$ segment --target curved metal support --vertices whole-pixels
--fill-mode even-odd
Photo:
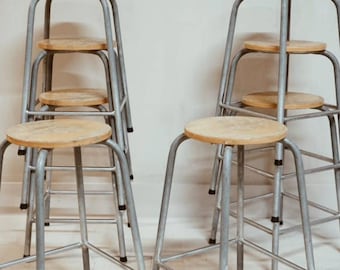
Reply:
[[[48,153],[47,149],[41,149],[38,155],[36,167],[35,191],[36,205],[35,216],[36,214],[36,270],[45,270],[45,244],[44,225],[45,221],[44,198],[44,174],[45,170],[44,169]]]
[[[228,32],[226,43],[225,53],[223,62],[222,71],[219,90],[218,98],[218,102],[216,108],[216,115],[220,115],[221,113],[221,109],[219,105],[219,101],[222,100],[223,93],[227,84],[228,73],[231,56],[235,31],[238,9],[243,0],[236,0],[233,5],[229,21]]]
[[[1,182],[2,178],[3,162],[4,154],[7,148],[11,143],[6,140],[4,140],[0,145],[0,191],[1,189]]]
[[[110,0],[110,1],[112,8],[114,25],[116,41],[117,43],[118,59],[120,75],[121,79],[122,87],[124,94],[125,97],[126,95],[126,106],[124,112],[126,119],[127,127],[127,131],[132,133],[133,129],[130,105],[128,93],[128,88],[126,72],[124,56],[123,48],[123,44],[120,26],[120,22],[118,8],[117,4],[115,0]]]
[[[24,75],[22,103],[22,113],[21,117],[23,123],[26,119],[26,107],[28,103],[31,84],[31,69],[32,61],[33,41],[34,23],[35,13],[36,7],[39,0],[32,0],[29,7],[27,23],[26,40],[25,56],[24,67]]]
[[[315,268],[313,248],[312,239],[311,229],[309,221],[310,220],[308,208],[307,191],[305,181],[302,157],[301,158],[301,153],[297,145],[288,139],[286,138],[283,143],[290,149],[293,154],[294,158],[297,175],[297,181],[299,197],[300,209],[302,222],[303,234],[304,236],[305,252],[307,264],[307,270],[314,270]]]
[[[125,191],[125,195],[127,207],[127,211],[129,219],[131,230],[134,245],[138,267],[139,270],[145,270],[145,266],[142,246],[141,239],[138,227],[137,216],[135,206],[132,189],[130,180],[129,175],[128,164],[124,153],[119,145],[115,142],[111,140],[107,140],[104,144],[108,145],[116,154],[118,158],[123,178],[123,183]]]
[[[166,169],[165,181],[164,182],[163,193],[160,212],[157,235],[152,268],[154,270],[158,270],[161,263],[161,253],[163,249],[165,232],[166,226],[166,221],[168,213],[171,189],[173,177],[175,161],[176,157],[177,150],[181,143],[188,139],[184,134],[181,134],[173,141],[170,147]]]

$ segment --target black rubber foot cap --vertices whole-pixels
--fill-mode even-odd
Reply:
[[[131,225],[128,221],[127,225],[130,229],[131,227]]]
[[[130,180],[133,180],[134,178],[134,176],[132,175],[130,175]]]
[[[118,209],[119,207],[119,210],[123,211],[126,210],[126,205],[119,205]]]
[[[50,223],[49,222],[45,222],[44,225],[46,226],[50,226]]]
[[[23,156],[26,155],[26,149],[19,149],[17,153],[19,156]]]
[[[283,221],[281,219],[280,224],[281,225],[283,225]]]
[[[216,239],[209,239],[209,244],[216,244]]]
[[[216,193],[216,191],[211,189],[209,189],[208,194],[213,195],[217,194]]]
[[[23,258],[30,257],[30,255],[23,255]]]
[[[20,204],[20,209],[22,209],[23,210],[28,208],[28,204]]]
[[[120,261],[123,262],[127,262],[128,261],[126,256],[124,257],[120,257]]]
[[[130,134],[131,133],[134,131],[133,127],[128,127],[127,130]]]

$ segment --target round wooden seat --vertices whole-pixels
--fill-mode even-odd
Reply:
[[[326,50],[327,45],[325,44],[327,43],[319,42],[306,41],[294,40],[290,40],[292,41],[287,41],[287,52],[292,53],[309,53],[318,52]],[[262,52],[279,53],[280,48],[279,43],[279,41],[270,40],[264,41],[258,41],[252,40],[250,41],[245,41],[244,44],[244,48],[248,49]]]
[[[212,117],[195,120],[187,124],[184,132],[186,136],[203,142],[228,145],[242,145],[259,144],[276,142],[286,137],[287,133],[287,129],[284,125],[272,120],[254,117],[234,116],[222,116],[218,117]]]
[[[44,120],[19,124],[9,128],[6,133],[7,139],[10,143],[22,146],[36,148],[43,148],[47,149],[69,147],[77,147],[101,142],[111,137],[111,127],[101,122],[78,119],[56,119],[54,120]]]
[[[290,110],[299,109],[309,109],[321,107],[324,103],[324,99],[319,96],[311,94],[294,92],[287,92],[285,99],[285,109],[292,109]],[[245,105],[258,108],[273,109],[277,108],[277,98],[278,100],[277,92],[273,91],[265,91],[263,92],[257,92],[248,94],[242,97],[241,102]]]
[[[52,39],[45,39],[38,42],[38,46],[39,48],[44,50],[61,51],[91,51],[106,50],[107,48],[106,40],[102,39],[79,38],[54,38]]]
[[[95,106],[105,104],[108,102],[105,90],[91,89],[62,89],[60,90],[56,90],[44,92],[39,95],[39,100],[42,104],[54,106],[67,107],[74,106],[72,107],[91,106]]]

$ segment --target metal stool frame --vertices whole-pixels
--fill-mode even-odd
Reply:
[[[114,94],[110,86],[108,60],[105,53],[101,51],[91,52],[83,52],[99,56],[104,65],[106,73],[106,78],[109,110],[99,109],[101,110],[95,112],[91,111],[74,112],[70,111],[59,111],[49,110],[45,105],[43,110],[36,110],[37,88],[38,71],[41,63],[48,58],[52,59],[55,54],[68,53],[61,51],[43,51],[39,53],[32,66],[31,85],[29,96],[29,101],[28,108],[26,112],[27,121],[33,121],[37,118],[45,117],[66,116],[91,116],[104,116],[111,127],[115,124],[113,120],[117,112],[112,106],[112,97]],[[123,263],[127,261],[124,238],[123,221],[123,211],[126,209],[124,192],[121,173],[119,167],[119,162],[113,151],[111,154],[111,167],[105,168],[106,167],[95,168],[87,167],[86,170],[91,171],[106,171],[112,173],[112,181],[113,187],[117,189],[117,193],[118,205],[116,212],[119,217],[115,222],[117,225],[119,238],[120,254],[120,259]],[[24,175],[25,179],[30,179],[32,176],[32,172],[35,168],[34,163],[34,154],[32,149],[27,149],[25,159],[25,170]],[[46,219],[45,224],[49,224],[52,222],[70,222],[70,220],[60,219],[57,218],[51,219],[49,215],[50,195],[49,187],[47,187],[45,198],[46,208],[45,206],[46,213],[45,215]],[[29,256],[30,252],[31,233],[33,218],[32,216],[27,223],[25,246],[24,256]],[[72,166],[57,167],[50,165],[44,167],[49,171],[56,170],[73,170],[76,169]],[[100,223],[106,222],[111,223],[113,221],[104,219],[106,220],[96,221]],[[113,141],[116,138],[115,129],[113,128]],[[130,162],[129,155],[126,155],[128,161]],[[28,184],[32,180],[27,180]],[[106,195],[109,192],[105,191]]]
[[[111,89],[116,89],[113,94],[112,101],[113,108],[122,108],[122,113],[120,109],[115,113],[114,122],[114,132],[117,134],[115,139],[124,150],[128,144],[127,137],[124,130],[129,132],[133,131],[131,120],[130,106],[128,97],[127,84],[123,52],[122,39],[120,29],[118,10],[117,3],[113,0],[100,0],[103,11],[105,31],[106,37],[109,68],[109,80],[111,84]],[[34,30],[35,12],[37,5],[40,0],[31,0],[28,13],[26,44],[25,57],[24,78],[23,89],[22,112],[22,122],[28,121],[26,113],[30,97],[31,77],[32,55]],[[52,0],[46,0],[45,11],[44,37],[49,39],[50,31],[50,17]],[[53,60],[51,54],[45,61],[45,89],[50,89],[51,85],[52,66]],[[20,206],[23,210],[26,206],[26,202],[28,197],[27,180],[24,178],[21,204]],[[112,21],[117,41],[117,51],[118,55],[117,60],[115,55],[112,26]],[[120,94],[126,97],[124,104],[120,104]],[[122,90],[122,94],[117,92]],[[19,153],[24,152],[19,149]],[[121,83],[122,88],[119,87]]]
[[[284,109],[285,97],[287,89],[289,54],[287,51],[287,39],[289,41],[291,0],[281,0],[280,29],[280,48],[279,52],[278,91],[277,115],[275,119],[281,123],[287,122],[286,115],[286,110]],[[216,108],[216,115],[221,115],[225,109],[220,105],[221,100],[225,99],[225,92],[229,83],[228,80],[231,75],[231,55],[233,44],[238,9],[243,0],[235,0],[232,10],[230,19],[225,52],[219,92],[218,101]],[[273,227],[271,231],[272,235],[272,250],[274,254],[279,254],[280,219],[282,210],[282,201],[281,203],[283,171],[275,173],[273,184],[274,189],[273,196],[273,210],[272,215]],[[322,108],[323,111],[309,115],[314,117],[318,117],[322,115],[328,116],[331,124],[331,133],[333,137],[338,137],[338,132],[335,133],[331,118],[333,116],[339,120],[339,94],[337,91],[337,105],[334,107]],[[339,74],[338,63],[335,57],[328,52],[321,53],[331,60],[335,71],[336,86],[339,86],[338,76]],[[338,165],[339,163],[339,154],[333,139],[333,154],[335,166],[332,167],[336,175],[336,179],[339,179]],[[275,162],[282,162],[284,155],[284,148],[282,144],[278,143],[275,148],[276,152]],[[340,2],[331,0],[335,5],[337,11],[338,25],[340,30],[340,15],[339,6]],[[277,262],[273,259],[272,269],[277,270]],[[218,166],[215,165],[213,175],[218,175]],[[214,193],[214,179],[213,181],[209,193]],[[231,109],[238,111],[243,109],[235,106]],[[336,180],[338,190],[340,186],[339,180]],[[221,148],[217,150],[217,158]],[[334,109],[333,113],[328,109]],[[269,117],[263,114],[262,117]],[[310,117],[305,115],[304,117]]]
[[[167,218],[176,156],[180,144],[190,138],[182,134],[175,139],[171,145],[169,153],[166,171],[160,215],[153,264],[153,270],[157,270],[161,268],[168,269],[173,269],[165,263],[188,256],[196,255],[213,249],[219,246],[219,270],[228,270],[228,246],[229,242],[236,242],[237,246],[237,269],[243,269],[243,250],[244,246],[250,247],[262,253],[271,257],[273,261],[283,263],[295,269],[303,269],[303,268],[284,258],[259,246],[253,242],[245,239],[243,229],[244,222],[243,217],[243,196],[244,146],[238,146],[238,193],[237,234],[236,239],[229,240],[229,221],[230,209],[229,211],[233,147],[232,145],[225,145],[221,183],[221,195],[222,199],[221,204],[220,242],[214,244],[166,257],[162,256]],[[315,270],[311,232],[309,222],[309,215],[308,211],[307,198],[301,153],[296,145],[287,139],[282,142],[291,150],[294,156],[297,173],[297,181],[299,189],[300,205],[301,216],[303,225],[304,242],[306,254],[307,270]],[[276,164],[277,172],[281,171],[282,165]]]
[[[332,151],[333,157],[329,158],[309,152],[304,151],[303,153],[309,156],[323,160],[331,163],[333,165],[326,165],[304,171],[307,173],[314,173],[329,170],[334,170],[336,185],[340,187],[340,176],[338,170],[340,166],[339,159],[338,130],[336,126],[334,116],[337,116],[340,112],[340,79],[339,81],[340,67],[337,58],[331,53],[327,51],[312,54],[316,55],[321,55],[326,57],[332,62],[334,73],[335,89],[337,102],[335,103],[338,105],[325,105],[319,108],[314,108],[318,112],[310,112],[303,114],[285,116],[283,121],[286,125],[290,121],[327,116],[330,123],[330,128]],[[224,115],[235,114],[239,112],[255,116],[271,119],[275,119],[277,117],[254,111],[249,108],[244,107],[244,105],[238,102],[232,103],[232,96],[237,66],[242,57],[251,53],[260,53],[258,52],[246,49],[241,49],[234,57],[231,63],[228,80],[228,84],[220,102],[221,114]],[[215,189],[216,182],[219,177],[220,167],[221,166],[222,146],[219,146],[217,150],[216,158],[213,171],[213,180],[210,189],[211,194]],[[266,172],[247,166],[250,169],[263,175],[272,177],[274,176]],[[333,214],[335,219],[339,217],[338,211],[336,212],[327,210]],[[288,178],[287,176],[291,177],[295,174],[290,173],[282,176],[282,179]],[[337,189],[337,194],[338,202],[340,203],[340,192]],[[340,210],[340,205],[338,207]]]

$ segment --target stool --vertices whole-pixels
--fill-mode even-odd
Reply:
[[[319,96],[306,93],[300,93],[287,91],[284,96],[284,110],[291,110],[312,109],[313,111],[303,113],[286,115],[281,119],[286,125],[289,121],[293,121],[314,118],[318,118],[323,116],[328,117],[330,124],[330,128],[332,151],[331,165],[327,164],[313,169],[311,172],[315,173],[326,170],[334,170],[337,186],[340,182],[339,176],[336,172],[339,163],[338,144],[338,133],[334,117],[340,113],[340,99],[339,101],[340,91],[339,77],[340,67],[338,61],[334,55],[326,50],[326,46],[324,43],[300,41],[288,41],[286,50],[290,54],[315,54],[325,56],[333,64],[334,73],[336,104],[334,105],[325,104],[323,98]],[[255,53],[279,53],[279,43],[274,41],[246,41],[244,44],[245,48],[235,55],[231,63],[225,91],[222,95],[222,100],[219,101],[220,111],[221,115],[228,114],[242,113],[248,115],[259,116],[267,118],[276,119],[277,116],[273,116],[262,111],[259,112],[253,109],[278,109],[278,103],[279,93],[274,91],[252,92],[242,97],[241,102],[236,102],[232,101],[237,65],[242,57],[248,54]],[[219,176],[219,171],[221,159],[221,153],[222,145],[217,150],[213,173],[213,179],[209,193],[213,195],[215,188],[216,182]],[[304,151],[304,154],[324,160],[331,160],[316,154]],[[339,217],[336,212],[326,210],[332,215],[334,220]],[[337,189],[338,202],[340,203],[340,193]],[[268,175],[268,173],[263,173],[263,175]],[[283,174],[282,178],[286,177]]]
[[[210,117],[192,121],[185,126],[184,133],[177,137],[172,144],[169,153],[159,222],[153,266],[153,270],[159,269],[163,267],[169,269],[165,264],[170,261],[186,256],[198,254],[213,248],[219,246],[219,265],[218,269],[223,270],[228,269],[229,217],[229,207],[231,179],[233,147],[237,145],[239,162],[238,173],[238,208],[237,225],[238,231],[235,242],[237,243],[238,269],[243,269],[243,245],[248,246],[253,248],[258,251],[271,256],[276,260],[291,266],[301,269],[293,263],[266,250],[253,243],[245,238],[243,232],[243,163],[244,147],[248,145],[267,144],[282,142],[291,149],[295,159],[297,174],[297,181],[299,188],[300,208],[303,227],[304,239],[308,269],[315,269],[314,264],[313,251],[307,204],[307,200],[301,156],[299,150],[294,143],[285,138],[287,133],[287,129],[284,125],[274,121],[260,118],[236,116],[227,116],[223,117]],[[193,139],[204,143],[224,145],[223,165],[221,183],[221,206],[220,243],[200,248],[190,251],[166,257],[162,257],[165,230],[175,163],[177,149],[186,139]],[[276,163],[278,171],[283,164]]]
[[[128,96],[124,61],[119,19],[117,3],[113,0],[108,1],[104,0],[100,0],[103,10],[106,39],[105,41],[78,39],[80,38],[73,39],[73,47],[71,46],[72,39],[69,39],[66,45],[59,40],[50,41],[50,26],[51,0],[45,0],[45,12],[44,35],[45,40],[39,42],[39,46],[48,50],[54,50],[54,52],[63,51],[73,51],[78,50],[89,53],[95,53],[99,50],[105,50],[108,54],[107,58],[108,66],[107,73],[108,77],[107,82],[111,87],[107,89],[114,89],[118,93],[113,93],[111,109],[115,108],[114,119],[115,139],[127,155],[129,165],[131,165],[129,154],[127,136],[124,132],[133,132],[131,120],[130,106]],[[32,76],[31,72],[32,60],[32,53],[34,30],[35,12],[39,0],[31,0],[28,13],[25,59],[22,114],[22,122],[26,122],[28,117],[27,112],[29,105],[29,99],[35,99],[30,94]],[[53,54],[49,54],[45,61],[45,90],[51,90],[51,85],[53,58]],[[23,184],[21,208],[26,208],[27,192],[27,176]],[[116,43],[113,40],[112,24],[114,28]],[[115,45],[117,45],[117,51],[118,57],[116,58]],[[131,177],[132,177],[131,166],[129,166]],[[119,94],[118,89],[122,89]],[[20,149],[19,152],[25,152]],[[55,45],[58,43],[59,47]]]
[[[28,262],[36,260],[36,270],[45,270],[45,255],[50,255],[76,248],[81,247],[83,256],[83,267],[88,270],[90,269],[89,262],[89,249],[116,263],[120,263],[120,261],[88,242],[84,192],[81,157],[81,147],[92,144],[102,143],[108,146],[118,157],[123,175],[124,187],[132,236],[137,258],[138,269],[145,269],[142,249],[132,191],[128,171],[128,166],[125,155],[118,145],[110,139],[112,131],[111,127],[103,123],[93,121],[74,119],[57,119],[53,120],[44,120],[20,124],[10,128],[7,131],[6,140],[2,142],[0,149],[0,167],[2,170],[3,156],[6,149],[10,144],[14,144],[30,148],[39,149],[35,170],[35,181],[31,183],[30,194],[30,204],[35,201],[36,231],[36,255],[23,258],[0,264],[0,268],[11,266],[19,263]],[[44,199],[44,175],[47,156],[49,151],[53,149],[66,148],[74,148],[77,183],[77,187],[81,234],[81,242],[48,251],[45,251],[44,242],[44,224],[45,220]],[[28,223],[30,223],[29,217],[33,216],[34,207],[30,205],[28,212]],[[122,226],[118,222],[117,226]]]
[[[339,160],[336,153],[338,148],[336,128],[334,124],[334,116],[340,113],[340,102],[339,98],[340,94],[339,74],[340,70],[340,66],[336,57],[330,52],[326,50],[326,44],[318,42],[294,41],[288,41],[286,51],[290,54],[314,54],[321,55],[329,59],[333,66],[334,71],[335,91],[335,95],[337,98],[335,105],[325,104],[323,98],[319,96],[300,92],[299,93],[286,90],[283,97],[283,109],[278,107],[279,93],[274,91],[252,92],[242,97],[241,102],[232,101],[233,97],[234,83],[238,64],[243,56],[254,53],[279,53],[279,42],[271,41],[246,41],[242,50],[235,55],[230,65],[230,69],[226,79],[227,83],[226,88],[220,97],[221,98],[218,102],[218,110],[219,115],[240,113],[274,119],[278,117],[262,112],[254,111],[255,108],[264,109],[278,109],[277,115],[284,115],[281,122],[286,123],[289,121],[323,117],[324,116],[328,117],[330,122],[332,145],[334,164],[330,169],[336,168]],[[209,193],[214,194],[215,187],[218,176],[218,162],[214,165],[213,178]],[[300,114],[302,113],[286,115],[283,110],[300,110],[303,109],[311,109],[315,111]],[[220,153],[220,149],[218,149],[216,156]]]
[[[117,113],[113,106],[113,95],[120,101],[123,95],[118,90],[112,91],[109,75],[109,65],[107,57],[102,50],[106,48],[106,44],[99,40],[79,39],[51,39],[49,40],[43,40],[38,43],[39,48],[44,49],[38,55],[33,63],[31,75],[31,85],[27,107],[25,114],[26,121],[30,121],[47,117],[66,116],[99,116],[104,117],[111,126],[113,131],[113,139],[116,141],[118,131],[115,127],[114,118]],[[47,80],[44,91],[38,95],[37,90],[38,73],[40,64],[45,60],[49,60],[51,64],[50,70],[52,71],[53,58],[55,54],[66,53],[88,53],[99,56],[103,63],[106,75],[107,89],[106,93],[95,89],[64,89],[52,90],[46,86],[52,87],[51,80]],[[102,171],[112,171],[112,184],[117,188],[118,204],[119,211],[126,210],[122,177],[119,167],[119,163],[114,153],[111,153],[112,166],[107,167],[86,168],[87,170]],[[32,149],[27,149],[25,160],[24,186],[23,190],[28,190],[28,186],[30,181],[33,158],[33,154]],[[50,193],[61,193],[59,192],[50,190],[51,181],[47,181],[47,191],[45,196],[46,204],[46,224],[58,221],[56,218],[50,219]],[[25,244],[25,256],[30,255],[30,234],[27,234]],[[120,252],[120,257],[123,262],[127,260],[126,256],[125,245],[122,240]],[[127,145],[124,149],[128,162],[130,173],[130,178],[132,177],[130,156]],[[93,107],[97,109],[96,111],[82,110],[70,110],[71,107]],[[44,167],[50,170],[57,169],[57,167],[52,165]],[[97,192],[97,194],[108,194],[107,190]],[[127,144],[127,136],[125,133],[123,141]],[[121,229],[120,238],[124,239],[123,234],[123,230]],[[62,170],[72,169],[69,165]],[[40,103],[35,102],[38,97]],[[54,108],[59,108],[58,112]],[[106,223],[111,221],[104,220]],[[123,130],[127,130],[125,126]],[[101,219],[100,223],[104,222]]]
[[[333,155],[331,163],[329,166],[325,166],[305,171],[306,174],[329,169],[333,169],[335,174],[336,186],[340,187],[340,179],[337,170],[339,164],[338,141],[338,131],[335,123],[335,119],[340,114],[339,97],[339,64],[337,58],[330,52],[326,50],[326,44],[320,42],[298,41],[290,39],[290,24],[291,0],[281,0],[280,21],[280,33],[278,41],[246,41],[242,50],[236,53],[232,60],[231,57],[238,9],[243,0],[235,0],[233,6],[230,19],[220,86],[216,111],[216,115],[234,115],[238,113],[260,117],[274,119],[281,123],[287,123],[287,121],[311,118],[324,116],[328,118],[330,125]],[[333,66],[335,79],[336,97],[336,105],[323,104],[318,107],[314,107],[317,103],[310,104],[302,100],[304,108],[319,110],[317,112],[305,113],[287,118],[286,110],[288,106],[285,98],[290,96],[290,91],[288,88],[288,80],[289,58],[290,54],[319,54],[329,59]],[[243,102],[232,102],[233,81],[235,76],[236,68],[238,62],[242,56],[249,53],[274,53],[278,55],[279,59],[276,111],[275,116],[260,112]],[[273,174],[274,183],[273,206],[273,217],[280,220],[282,213],[282,186],[283,172]],[[222,145],[217,148],[216,157],[213,172],[212,182],[209,193],[215,194],[216,181],[220,176],[222,160],[222,151],[223,147]],[[272,230],[267,230],[272,234],[273,240],[273,253],[278,254],[279,250],[279,236],[280,232],[279,223],[274,223]],[[276,160],[283,160],[284,152],[284,147],[281,143],[275,144]],[[339,1],[332,1],[335,5],[338,17],[338,26],[340,30]],[[333,220],[339,217],[339,211],[328,211],[331,215]],[[273,262],[272,269],[277,269],[277,262]],[[315,153],[307,153],[313,155],[318,158],[322,156]],[[313,99],[321,101],[320,97],[314,95]],[[339,209],[340,207],[339,192],[337,192]],[[257,95],[257,100],[261,97]],[[212,235],[215,234],[213,228]],[[323,219],[322,222],[328,221]]]

